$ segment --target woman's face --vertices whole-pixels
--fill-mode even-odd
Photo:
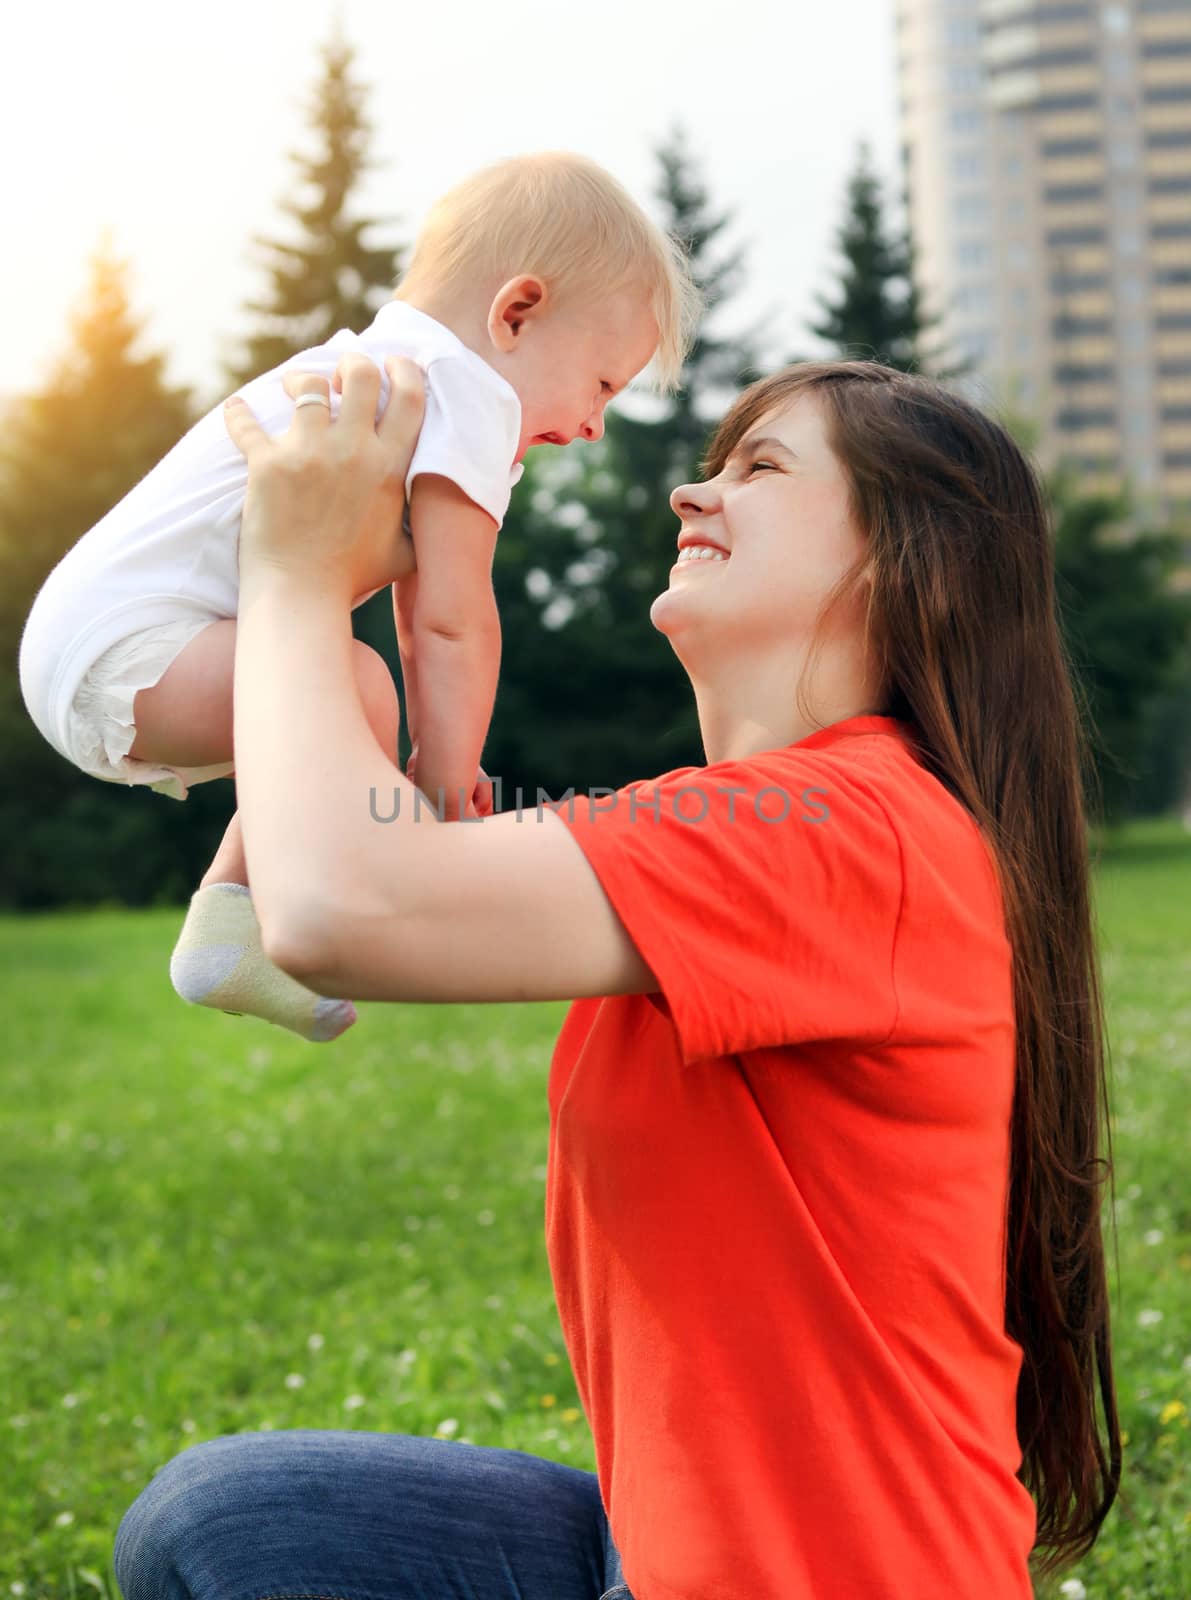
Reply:
[[[689,667],[707,661],[725,647],[732,656],[751,649],[802,648],[809,639],[822,603],[837,581],[863,555],[865,543],[852,520],[844,471],[828,445],[819,403],[804,393],[754,423],[715,479],[676,487],[670,501],[680,523],[677,539],[716,547],[723,555],[689,555],[671,568],[668,588],[654,600],[649,616]],[[858,650],[862,636],[862,607],[855,603],[831,625],[855,630]]]

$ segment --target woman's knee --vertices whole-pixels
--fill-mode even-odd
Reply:
[[[192,1593],[185,1576],[211,1529],[218,1524],[220,1500],[225,1497],[230,1467],[242,1436],[221,1436],[190,1447],[161,1467],[126,1511],[117,1530],[113,1558],[116,1577],[125,1600],[177,1600]]]

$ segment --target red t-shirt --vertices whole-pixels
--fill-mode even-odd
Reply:
[[[1014,1397],[1023,1352],[1005,1332],[1005,1227],[1014,1054],[1011,960],[994,866],[973,818],[914,758],[906,726],[884,716],[857,716],[755,758],[678,770],[561,812],[661,988],[661,994],[578,1000],[569,1010],[552,1061],[545,1235],[562,1328],[593,1437],[602,1498],[635,1600],[1027,1600],[1036,1508],[1020,1481]]]

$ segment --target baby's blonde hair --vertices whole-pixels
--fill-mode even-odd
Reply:
[[[691,275],[687,255],[679,241],[654,224],[617,180],[591,159],[572,152],[547,151],[510,158],[481,169],[441,196],[431,209],[416,240],[411,264],[397,286],[400,299],[465,280],[498,286],[519,272],[535,272],[545,280],[556,304],[568,303],[585,291],[602,297],[640,288],[648,299],[658,329],[659,343],[647,370],[654,388],[663,395],[677,390],[703,307],[702,296]]]

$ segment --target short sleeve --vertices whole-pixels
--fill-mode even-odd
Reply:
[[[496,374],[479,370],[479,365],[449,356],[430,361],[425,372],[425,411],[422,428],[406,480],[408,494],[416,477],[426,472],[447,477],[501,525],[508,509],[512,486],[522,473],[514,464],[520,438],[521,410],[515,391]]]
[[[891,1035],[897,1016],[893,963],[903,884],[901,848],[890,815],[867,774],[859,778],[837,760],[794,746],[743,761],[681,769],[595,799],[581,797],[558,808],[645,961],[654,973],[676,1030],[684,1062],[828,1038],[880,1043]]]

